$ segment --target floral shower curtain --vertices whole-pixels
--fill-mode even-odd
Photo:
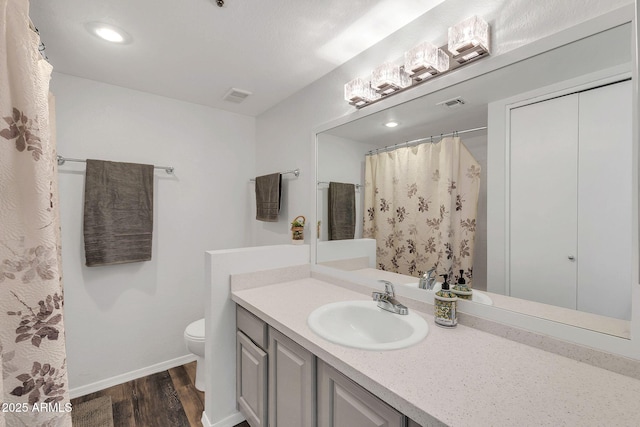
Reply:
[[[63,299],[60,252],[60,233],[58,211],[56,150],[53,135],[53,100],[49,98],[49,81],[52,68],[38,53],[39,37],[30,27],[28,13],[29,3],[25,0],[0,0],[0,348],[2,375],[0,379],[0,426],[71,426],[63,320]]]
[[[439,143],[427,143],[366,156],[365,162],[365,202],[364,237],[375,238],[377,242],[377,265],[379,269],[418,277],[434,267],[437,274],[450,274],[452,284],[459,279],[461,269],[468,284],[472,285],[472,270],[478,196],[480,181],[480,166],[458,137],[442,139]]]

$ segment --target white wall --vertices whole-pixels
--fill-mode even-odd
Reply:
[[[131,371],[143,370],[188,354],[183,341],[184,327],[192,321],[205,316],[205,267],[203,253],[207,250],[246,246],[252,239],[245,225],[250,221],[249,205],[252,194],[248,179],[253,176],[255,137],[255,122],[253,118],[57,73],[53,73],[52,90],[56,96],[58,153],[64,156],[83,159],[91,158],[175,166],[175,175],[168,175],[162,170],[155,171],[153,256],[149,262],[89,268],[84,265],[82,229],[84,163],[67,163],[59,168],[65,303],[66,336],[70,387],[78,394],[102,388],[115,376],[122,382]]]
[[[631,0],[567,0],[563,1],[545,0],[534,2],[526,0],[488,0],[470,3],[465,0],[448,0],[348,62],[257,117],[256,128],[257,141],[256,170],[259,174],[299,167],[302,172],[298,180],[290,181],[283,203],[283,212],[292,218],[301,213],[309,219],[314,208],[313,179],[313,131],[321,125],[353,112],[355,109],[343,100],[343,85],[354,77],[365,76],[374,67],[387,60],[398,60],[406,50],[425,40],[430,40],[440,45],[445,44],[448,27],[474,14],[482,15],[492,26],[492,55],[496,56],[632,2]],[[256,244],[285,243],[288,239],[288,222],[282,220],[276,223],[254,224]],[[367,107],[353,115],[360,116],[367,113]],[[411,91],[407,91],[396,98],[408,96]]]

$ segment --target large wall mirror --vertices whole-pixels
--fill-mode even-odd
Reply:
[[[632,263],[632,199],[638,185],[632,182],[632,22],[620,23],[511,64],[398,105],[317,133],[317,232],[316,263],[374,280],[389,279],[395,284],[434,293],[444,278],[430,279],[426,290],[424,275],[434,267],[436,276],[448,272],[455,283],[461,279],[474,289],[471,301],[624,338],[630,338]],[[426,157],[413,161],[422,149]],[[453,155],[458,163],[449,170]],[[446,186],[432,184],[438,179]]]

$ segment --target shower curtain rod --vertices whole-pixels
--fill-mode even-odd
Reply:
[[[65,165],[63,164],[67,161],[72,162],[77,162],[86,163],[86,159],[67,158],[60,155],[57,155],[56,157],[58,165]],[[174,170],[174,167],[170,166],[154,166],[155,169],[163,169],[165,170],[167,174],[173,174]]]
[[[300,173],[300,169],[296,168],[297,169],[281,172],[279,173],[283,175],[286,174],[294,174],[296,178],[299,177]],[[253,179],[249,179],[250,182],[255,182],[255,178],[251,178]]]
[[[441,138],[449,136],[453,136],[477,131],[485,130],[488,128],[485,126],[459,131],[455,131],[438,135],[433,135],[428,137],[422,138],[417,139],[404,142],[382,148],[377,149],[368,151],[366,155],[371,155],[375,153],[388,151],[396,148],[402,146],[407,146],[419,143],[424,141],[431,140],[431,143],[434,137],[436,138],[439,137]]]

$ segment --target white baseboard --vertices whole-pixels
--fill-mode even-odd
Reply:
[[[74,398],[82,396],[133,380],[170,369],[196,360],[196,356],[192,354],[187,355],[159,363],[133,371],[122,374],[82,386],[73,388],[69,390],[70,398]]]
[[[247,419],[239,412],[236,412],[229,416],[219,421],[214,424],[210,422],[205,412],[204,411],[201,420],[203,427],[233,427],[241,423]]]

